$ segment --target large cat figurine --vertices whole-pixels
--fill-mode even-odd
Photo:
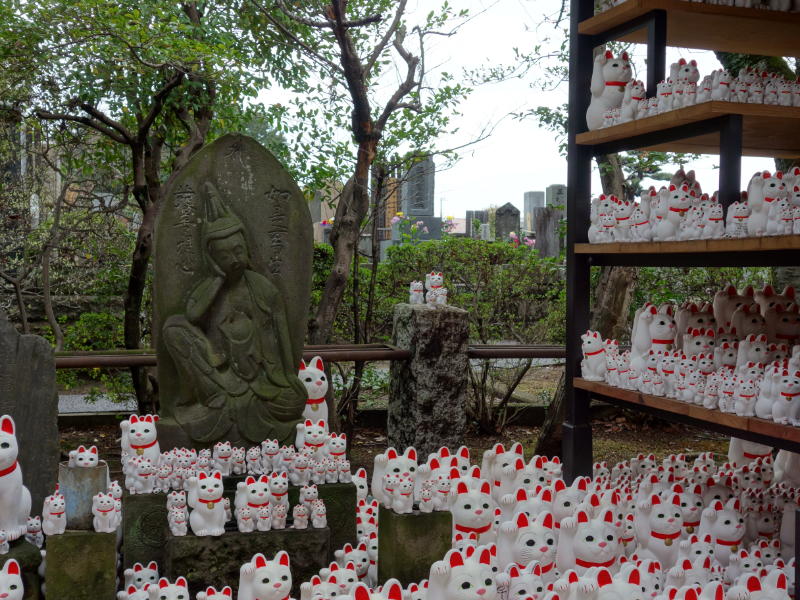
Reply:
[[[546,583],[553,583],[557,578],[554,568],[557,550],[557,542],[553,531],[555,522],[551,513],[546,511],[531,520],[525,512],[517,512],[512,520],[501,523],[498,532],[497,552],[499,568],[504,569],[511,565],[515,564],[523,568],[535,561],[539,563],[542,580]]]
[[[9,559],[3,566],[2,571],[0,571],[0,597],[4,600],[22,600],[24,592],[24,587],[21,575],[21,571],[19,563],[14,559]]]
[[[425,465],[418,467],[416,450],[412,447],[408,447],[403,455],[399,455],[395,449],[391,447],[383,454],[375,455],[374,464],[372,486],[372,495],[382,503],[384,502],[384,496],[382,484],[384,475],[392,473],[404,477],[410,477],[416,481],[417,471],[427,474],[429,471]]]
[[[263,475],[257,479],[249,475],[244,482],[238,482],[234,503],[234,507],[237,512],[240,508],[248,507],[253,509],[254,514],[257,514],[259,507],[270,504],[271,493],[269,487],[270,477]]]
[[[470,490],[465,483],[459,481],[455,489],[455,495],[451,499],[450,510],[453,516],[453,537],[459,532],[465,534],[474,533],[479,536],[491,530],[494,513],[494,508],[491,493],[491,488],[485,480],[478,490]]]
[[[587,127],[591,131],[601,128],[603,124],[603,115],[606,110],[612,110],[616,108],[621,108],[627,84],[632,79],[632,72],[627,51],[616,59],[611,51],[607,51],[595,58],[590,89],[592,95],[590,105],[586,113]]]
[[[443,560],[435,562],[431,567],[426,600],[452,600],[456,598],[460,600],[490,600],[496,598],[498,593],[497,586],[501,585],[508,586],[511,578],[505,573],[494,573],[492,568],[491,553],[488,548],[483,548],[479,553],[477,562],[471,560],[465,561],[461,553],[457,550],[449,550]]]
[[[31,507],[31,494],[23,484],[22,470],[17,461],[18,451],[18,446],[15,434],[15,425],[11,416],[3,415],[0,419],[0,530],[6,531],[9,542],[16,540],[27,531],[27,520],[30,515]]]
[[[738,498],[732,498],[724,504],[718,499],[711,503],[702,513],[699,536],[701,538],[708,534],[712,537],[714,548],[714,556],[717,562],[724,567],[728,566],[731,555],[738,552],[742,545],[745,532],[745,523],[740,508],[740,504]]]
[[[615,574],[618,569],[616,554],[619,543],[619,530],[615,525],[614,512],[610,507],[602,510],[596,519],[591,519],[584,509],[579,509],[574,516],[564,519],[561,524],[556,560],[558,570],[563,573],[573,568],[581,577],[592,567],[605,567]]]
[[[683,519],[680,496],[676,493],[672,493],[666,500],[653,493],[649,499],[640,501],[637,505],[634,521],[634,529],[638,545],[636,553],[640,559],[647,559],[656,560],[666,568],[672,568],[676,564],[680,550],[680,544],[683,525]]]
[[[326,394],[329,388],[329,383],[324,371],[324,366],[321,358],[317,355],[308,364],[301,360],[300,369],[298,376],[304,384],[308,393],[308,397],[305,408],[302,415],[304,420],[310,420],[314,422],[321,420],[325,422],[327,433],[328,413],[328,409],[325,399]]]
[[[131,415],[130,419],[121,421],[120,425],[122,432],[121,441],[122,451],[126,453],[131,457],[141,457],[149,459],[154,465],[159,464],[160,450],[157,438],[156,423],[160,417],[153,415],[146,415],[142,417]]]
[[[204,472],[195,477],[189,478],[188,503],[189,507],[193,509],[190,515],[190,525],[194,534],[198,536],[221,536],[224,532],[226,517],[225,505],[223,501],[223,491],[222,476],[219,471],[214,471],[211,476],[206,476]]]
[[[289,555],[283,550],[278,552],[273,561],[268,561],[263,554],[256,554],[250,562],[244,564],[240,569],[240,576],[238,596],[238,600],[283,600],[288,599],[292,586],[292,577],[290,569]]]
[[[159,574],[157,562],[151,561],[146,567],[139,563],[135,563],[132,569],[126,569],[124,572],[124,587],[127,588],[132,585],[137,589],[142,589],[148,584],[156,584],[159,579]]]
[[[170,584],[167,578],[163,577],[158,582],[157,586],[152,584],[148,589],[151,600],[180,600],[182,599],[189,600],[188,581],[183,577],[178,577],[174,584]]]

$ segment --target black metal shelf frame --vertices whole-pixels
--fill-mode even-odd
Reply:
[[[655,253],[575,254],[574,249],[576,243],[587,243],[590,218],[592,160],[595,156],[653,146],[712,133],[720,133],[720,169],[719,200],[726,214],[729,205],[740,198],[743,120],[741,115],[727,115],[704,121],[590,146],[577,144],[576,136],[587,131],[586,112],[590,103],[590,87],[596,47],[647,26],[647,96],[656,95],[656,86],[666,76],[667,16],[665,10],[654,10],[597,35],[579,35],[579,24],[594,15],[594,0],[571,0],[570,73],[568,129],[567,259],[567,308],[566,321],[567,339],[565,420],[563,426],[564,476],[570,483],[576,476],[592,476],[592,427],[589,421],[590,391],[574,388],[573,379],[580,376],[581,335],[589,329],[590,299],[590,268],[595,265],[682,266],[780,265],[800,262],[797,251],[781,254],[777,252],[710,252],[702,255],[660,254]],[[720,432],[788,450],[797,450],[796,443],[729,428],[718,429]],[[653,409],[640,410],[700,428],[708,426],[691,418]],[[616,403],[614,398],[599,396],[605,401]],[[626,408],[641,409],[626,403]]]

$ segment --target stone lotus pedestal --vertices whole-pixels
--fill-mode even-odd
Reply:
[[[59,463],[59,490],[65,499],[66,526],[68,530],[93,530],[92,497],[102,492],[106,493],[108,489],[109,479],[108,467],[105,461],[100,460],[97,467],[83,468],[70,468],[66,462]]]
[[[40,588],[42,582],[38,572],[39,567],[42,559],[40,550],[35,545],[28,542],[23,538],[17,540],[9,543],[9,552],[4,555],[0,555],[0,570],[9,559],[15,559],[20,565],[24,588],[23,600],[37,600],[41,597]]]
[[[68,531],[63,534],[47,537],[47,556],[45,573],[47,597],[60,600],[89,600],[114,599],[116,591],[116,547],[117,537],[115,533],[96,533],[92,531]]]
[[[400,514],[387,510],[382,504],[379,509],[379,520],[378,581],[384,582],[391,578],[398,579],[404,587],[429,578],[430,569],[434,562],[442,560],[452,544],[452,513],[444,511],[440,512],[422,513],[418,511],[408,514]]]
[[[144,494],[130,495],[127,491],[123,493],[124,568],[131,568],[137,562],[144,564],[154,560],[160,565],[167,561],[167,542],[171,535],[168,525],[168,514],[165,494]],[[355,545],[357,541],[356,528],[356,488],[354,484],[337,484],[318,485],[319,497],[325,502],[331,541],[327,558],[328,563],[334,560],[334,552],[348,543]],[[236,487],[239,481],[244,481],[247,476],[232,476],[223,480],[225,489],[224,496],[230,499],[233,506]],[[299,502],[300,487],[290,486],[287,497],[291,508]],[[236,523],[234,519],[227,524],[230,530],[236,530]]]
[[[246,533],[226,531],[224,535],[217,537],[197,537],[190,533],[182,537],[169,537],[166,546],[166,560],[163,568],[166,577],[171,581],[180,576],[186,577],[189,584],[189,590],[192,596],[212,585],[219,589],[229,584],[237,595],[241,565],[251,560],[254,554],[263,553],[270,560],[279,550],[285,550],[289,555],[293,586],[291,596],[298,599],[301,582],[308,581],[322,569],[330,565],[329,556],[332,552],[329,528],[297,530],[287,528],[282,530]]]

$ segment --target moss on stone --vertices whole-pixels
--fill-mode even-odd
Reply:
[[[67,531],[63,535],[49,536],[47,540],[47,553],[46,568],[47,596],[61,600],[88,600],[111,599],[115,597],[116,587],[116,541],[117,537],[115,533],[100,533],[85,531]]]

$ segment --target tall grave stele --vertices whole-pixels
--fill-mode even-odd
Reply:
[[[240,134],[226,134],[194,155],[168,189],[155,231],[154,317],[162,418],[158,424],[161,447],[208,447],[223,439],[239,445],[255,445],[268,438],[287,444],[293,440],[308,394],[297,375],[302,354],[311,292],[313,237],[311,217],[301,190],[275,157],[255,140]]]

